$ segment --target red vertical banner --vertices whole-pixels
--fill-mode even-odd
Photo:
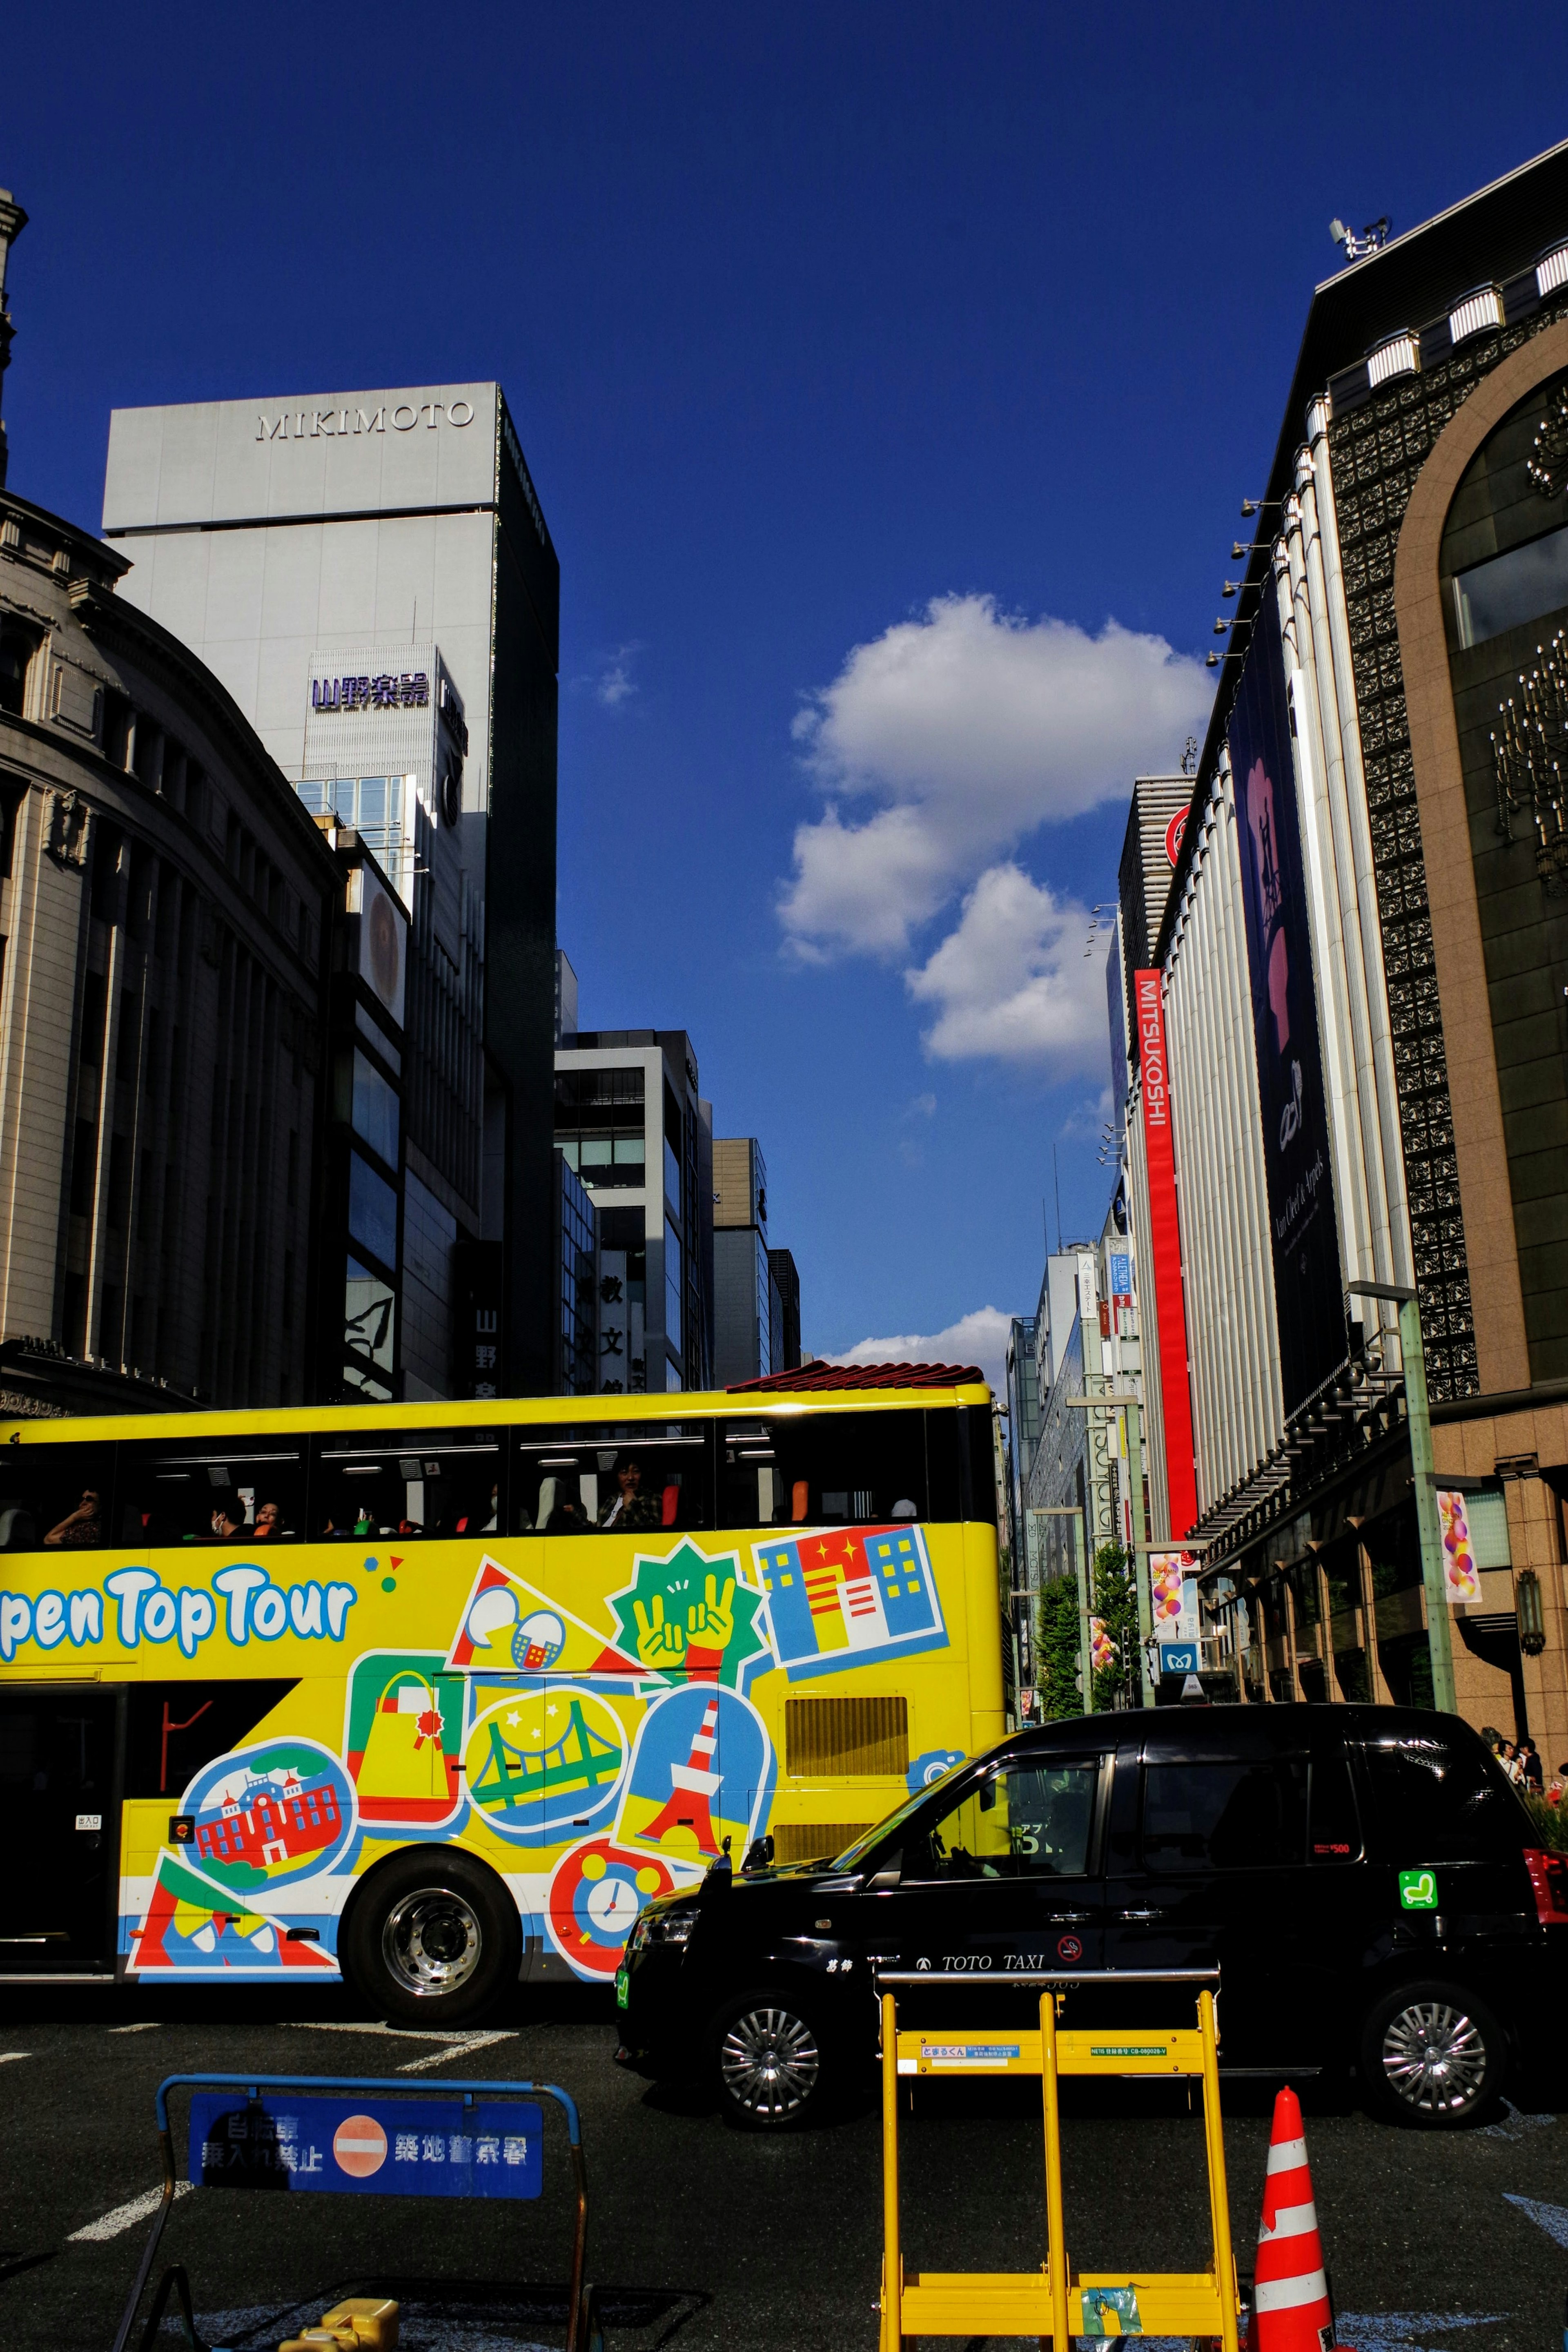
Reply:
[[[1151,1228],[1148,1238],[1155,1311],[1171,1536],[1177,1538],[1188,1531],[1198,1516],[1169,1081],[1160,971],[1141,969],[1134,974]]]

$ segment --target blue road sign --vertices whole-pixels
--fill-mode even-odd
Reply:
[[[1196,1674],[1198,1670],[1199,1661],[1198,1646],[1195,1643],[1175,1644],[1161,1643],[1159,1647],[1160,1670],[1162,1675],[1185,1675]]]
[[[530,2102],[486,2099],[312,2096],[282,2092],[248,2099],[241,2093],[200,2092],[192,2097],[188,2176],[204,2188],[533,2200],[542,2194],[541,2110]]]

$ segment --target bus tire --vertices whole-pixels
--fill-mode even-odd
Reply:
[[[431,1845],[405,1849],[378,1866],[357,1891],[340,1937],[340,1956],[345,1975],[367,2003],[389,2020],[434,2027],[468,2023],[489,2014],[520,1974],[521,1926],[512,1895],[494,1872],[457,1849]]]
[[[810,2002],[790,1988],[762,1988],[730,2000],[716,2018],[710,2030],[711,2064],[724,2114],[734,2126],[746,2130],[775,2132],[794,2129],[819,2117],[829,2105],[838,2073]]]

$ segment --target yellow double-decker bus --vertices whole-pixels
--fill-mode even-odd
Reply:
[[[0,1789],[7,1833],[0,1888],[0,1976],[170,1982],[346,1976],[382,2014],[430,2022],[472,2020],[517,1979],[611,1981],[642,1906],[729,1857],[734,1868],[829,1856],[916,1787],[1004,1729],[991,1402],[977,1375],[902,1367],[893,1385],[841,1370],[722,1393],[289,1410],[12,1423],[0,1426]]]

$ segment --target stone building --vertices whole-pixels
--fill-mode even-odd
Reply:
[[[1134,1220],[1143,1231],[1174,1180],[1185,1334],[1148,1350],[1155,1538],[1187,1538],[1201,1556],[1217,1659],[1248,1700],[1451,1700],[1475,1724],[1534,1737],[1553,1763],[1568,1748],[1568,143],[1396,239],[1352,238],[1349,264],[1315,291],[1269,477],[1245,505],[1217,698],[1158,933],[1143,972],[1128,1136]],[[1416,1459],[1412,1387],[1400,1303],[1418,1306],[1433,1468]],[[1178,1465],[1167,1410],[1190,1404],[1191,1444]]]
[[[311,1387],[313,1249],[327,1105],[321,1052],[327,951],[342,880],[331,842],[291,790],[229,695],[194,655],[116,591],[131,565],[86,531],[0,491],[0,1382],[39,1407],[102,1410],[139,1403],[276,1404],[301,1401]]]

